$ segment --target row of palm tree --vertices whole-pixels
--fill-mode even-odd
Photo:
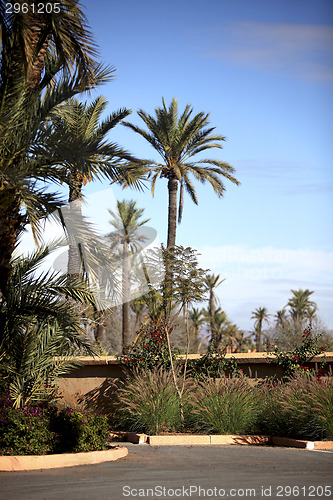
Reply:
[[[299,333],[302,331],[304,321],[307,321],[311,325],[316,316],[317,306],[315,302],[310,300],[310,296],[315,292],[308,289],[300,289],[298,290],[291,290],[292,296],[288,301],[285,307],[281,310],[277,311],[275,315],[276,325],[277,328],[282,327],[287,324],[290,317],[292,321],[294,330]],[[261,351],[263,346],[262,345],[263,327],[264,323],[269,323],[269,317],[271,316],[266,307],[259,307],[252,312],[252,317],[255,321],[254,326],[254,333],[257,351]]]

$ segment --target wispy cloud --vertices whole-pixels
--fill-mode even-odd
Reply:
[[[333,251],[278,248],[271,246],[256,248],[251,248],[245,245],[226,245],[222,246],[204,246],[198,249],[201,254],[199,264],[226,279],[217,292],[220,298],[222,306],[234,321],[243,328],[249,328],[251,313],[256,307],[266,306],[273,315],[278,310],[285,306],[291,295],[290,289],[308,288],[315,291],[314,298],[318,305],[320,315],[331,329],[333,325],[332,301],[333,297]]]
[[[223,48],[209,51],[209,55],[221,59],[227,59],[235,64],[264,70],[277,72],[284,75],[320,82],[333,83],[333,27],[324,25],[307,25],[249,22],[233,22],[221,30],[223,38]]]

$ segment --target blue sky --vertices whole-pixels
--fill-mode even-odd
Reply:
[[[114,81],[100,88],[98,93],[107,96],[110,112],[123,106],[133,110],[130,121],[142,125],[135,112],[140,108],[151,114],[164,97],[167,103],[177,96],[180,109],[189,103],[197,111],[210,112],[211,123],[227,140],[222,151],[213,151],[210,155],[234,165],[241,186],[237,187],[226,181],[226,191],[222,200],[216,197],[209,185],[197,186],[199,207],[186,197],[182,224],[178,226],[177,243],[195,248],[200,252],[202,266],[227,279],[218,290],[221,306],[239,327],[249,330],[252,326],[251,313],[255,308],[265,306],[272,315],[287,303],[291,289],[308,288],[315,291],[313,298],[319,306],[319,314],[329,328],[333,329],[333,233],[332,229],[333,209],[333,2],[329,0],[209,0],[205,1],[183,0],[162,2],[155,0],[108,2],[104,0],[82,0],[84,10],[105,63],[115,66],[117,76]],[[162,241],[166,241],[167,197],[167,184],[161,179],[153,200],[148,189],[144,194],[112,187],[116,199],[137,199]],[[139,157],[158,159],[156,154],[142,138],[121,125],[109,137]],[[107,189],[109,185],[96,183],[85,189],[88,195]],[[100,196],[100,218],[107,217],[103,213],[103,196]]]

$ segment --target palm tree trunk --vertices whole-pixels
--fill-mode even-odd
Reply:
[[[128,346],[130,342],[129,335],[130,308],[130,278],[129,251],[128,242],[124,239],[123,248],[123,261],[122,284],[122,294],[123,298],[122,313],[122,343],[124,347]]]
[[[79,276],[82,272],[82,256],[80,250],[80,243],[78,237],[78,228],[82,219],[82,181],[74,174],[72,182],[68,185],[70,186],[69,195],[70,210],[69,221],[70,226],[67,229],[69,240],[68,267],[68,274],[72,276]]]
[[[261,351],[261,345],[262,327],[262,322],[259,318],[258,325],[257,335],[256,342],[256,351],[259,352]]]
[[[14,190],[2,191],[0,206],[0,290],[3,294],[6,289],[8,281],[12,271],[11,259],[16,243],[17,234],[24,218],[24,216],[20,214],[20,204],[18,199]]]
[[[45,60],[50,40],[51,40],[51,35],[46,36],[37,54],[34,54],[35,50],[38,44],[41,40],[41,33],[45,28],[46,24],[46,20],[44,15],[33,15],[34,25],[30,27],[31,35],[30,40],[31,52],[34,56],[34,58],[27,74],[27,87],[32,90],[40,83],[42,74],[45,64]]]
[[[168,209],[168,223],[167,246],[168,249],[174,247],[176,243],[176,236],[177,214],[177,197],[178,181],[175,177],[168,180],[168,192],[169,196]]]
[[[168,180],[168,193],[169,197],[168,208],[168,223],[167,246],[167,250],[171,251],[175,247],[176,241],[177,212],[177,197],[178,181],[175,177]],[[171,302],[173,283],[173,267],[172,263],[169,258],[169,262],[167,262],[165,272],[165,288],[163,294],[163,307],[166,321],[168,321],[170,317],[171,309]]]
[[[214,304],[214,294],[213,289],[210,290],[209,305],[209,314],[210,322],[211,338],[215,343],[215,347],[217,347],[217,336],[215,331],[214,316],[215,309]]]

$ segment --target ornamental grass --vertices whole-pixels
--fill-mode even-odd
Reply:
[[[151,370],[144,371],[136,371],[131,378],[127,379],[119,390],[118,395],[118,400],[116,405],[118,418],[123,429],[151,434],[157,434],[167,431],[177,431],[181,430],[180,407],[179,398],[172,379],[172,372],[159,367]],[[188,395],[186,391],[183,400],[187,401]]]
[[[263,410],[260,416],[260,428],[262,432],[272,435],[303,439],[316,440],[328,439],[333,438],[333,377],[322,378],[315,374],[307,372],[299,372],[295,376],[284,383],[280,382],[273,386],[267,383],[264,390],[265,396],[265,402]]]
[[[249,379],[243,376],[232,376],[228,377],[215,378],[205,377],[197,384],[197,388],[191,396],[191,411],[195,427],[199,430],[207,433],[220,434],[236,434],[251,433],[256,429],[257,418],[260,406],[261,396],[260,388],[249,386]]]

